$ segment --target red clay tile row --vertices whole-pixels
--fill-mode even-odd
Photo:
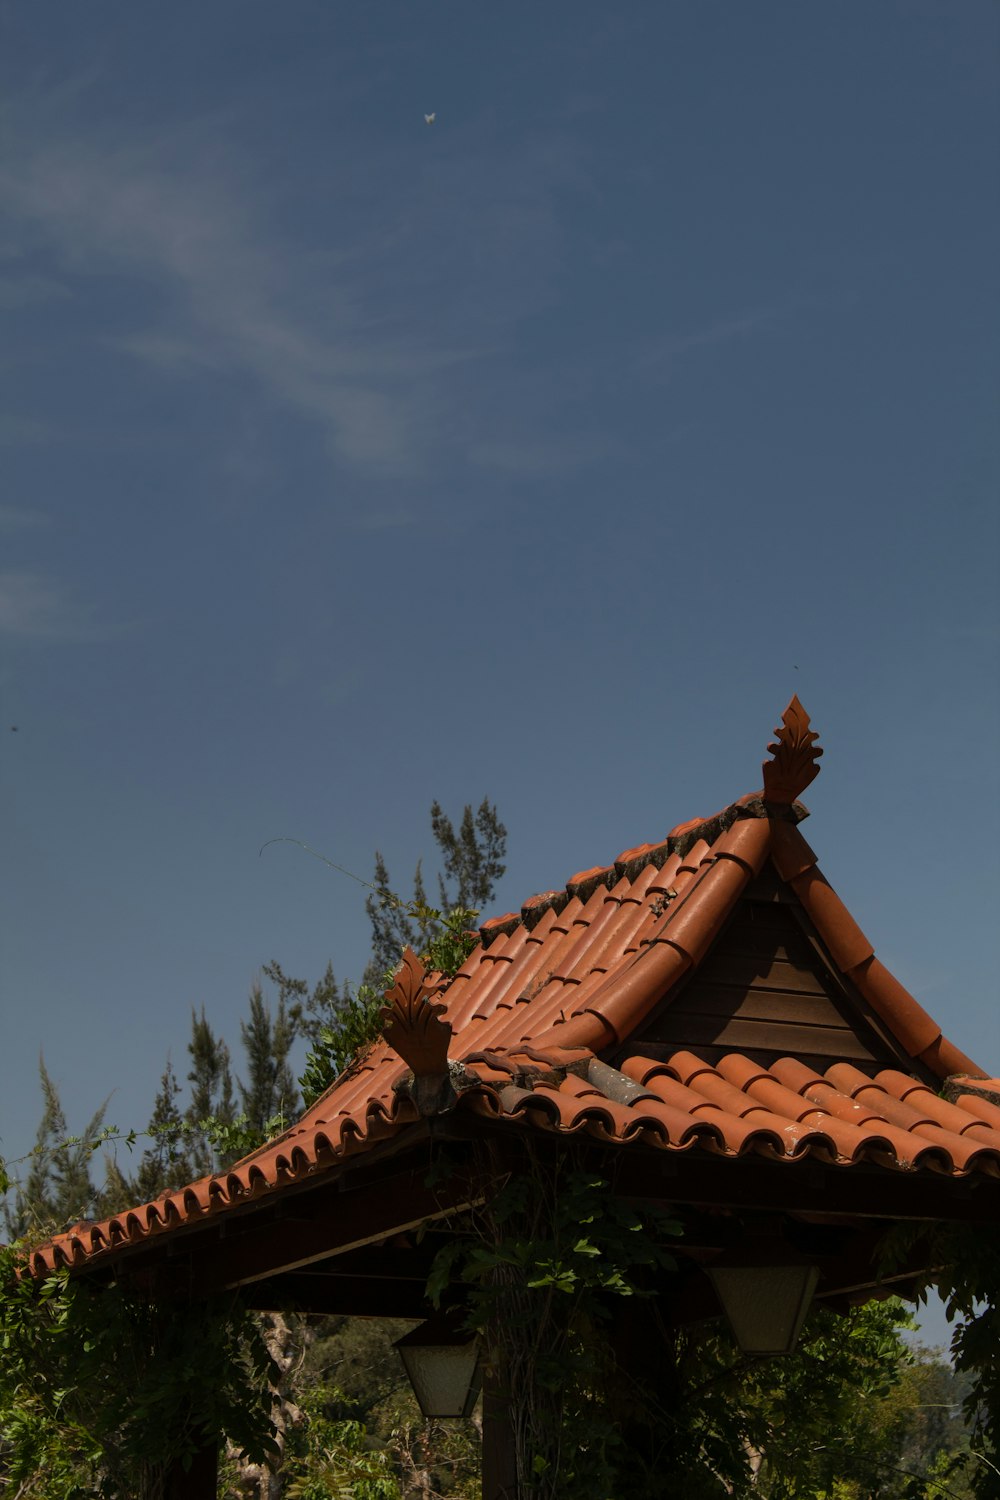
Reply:
[[[738,1054],[729,1054],[715,1068],[691,1052],[680,1051],[664,1062],[636,1055],[625,1062],[620,1073],[599,1062],[591,1063],[585,1078],[569,1072],[557,1085],[540,1081],[533,1087],[493,1079],[464,1102],[482,1115],[517,1118],[536,1127],[568,1133],[586,1132],[602,1140],[622,1144],[641,1139],[645,1144],[669,1150],[706,1149],[729,1157],[754,1152],[773,1158],[796,1159],[811,1155],[840,1166],[868,1160],[903,1171],[926,1167],[958,1176],[976,1172],[1000,1178],[1000,1109],[948,1104],[909,1076],[886,1069],[873,1080],[847,1064],[835,1064],[822,1076],[790,1057],[765,1068]],[[623,1084],[609,1096],[609,1075]]]
[[[265,1147],[221,1174],[211,1175],[145,1205],[94,1224],[81,1224],[32,1251],[27,1259],[30,1272],[37,1277],[64,1266],[79,1267],[123,1245],[133,1246],[147,1239],[224,1212],[295,1181],[335,1167],[344,1160],[397,1132],[402,1126],[418,1118],[411,1101],[389,1090],[389,1100],[374,1099],[352,1112],[309,1111],[301,1123],[276,1142]]]
[[[568,1070],[565,1055],[552,1056],[531,1048],[532,1054],[501,1052],[465,1059],[466,1081],[456,1106],[488,1118],[566,1135],[584,1133],[611,1145],[641,1144],[670,1151],[704,1150],[732,1158],[752,1153],[776,1160],[816,1159],[842,1166],[866,1161],[897,1170],[931,1169],[957,1176],[979,1173],[1000,1178],[1000,1108],[979,1095],[963,1094],[952,1104],[904,1073],[887,1069],[870,1078],[849,1064],[835,1063],[822,1075],[793,1058],[779,1059],[768,1069],[735,1052],[713,1067],[692,1051],[679,1050],[664,1062],[635,1054],[618,1070],[580,1053]],[[366,1098],[365,1110],[331,1112],[336,1089],[287,1136],[220,1176],[207,1178],[145,1207],[92,1226],[80,1226],[37,1250],[30,1259],[36,1276],[62,1265],[79,1266],[121,1245],[137,1243],[323,1171],[395,1132],[417,1117],[411,1103],[390,1088],[388,1100]],[[387,1048],[377,1062],[345,1081],[345,1090],[365,1099],[360,1073],[402,1074]]]

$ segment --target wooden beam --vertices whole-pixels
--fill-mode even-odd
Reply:
[[[995,1223],[1000,1221],[1000,1180],[981,1173],[963,1177],[925,1167],[913,1170],[863,1161],[855,1165],[827,1163],[814,1156],[801,1160],[778,1160],[755,1154],[732,1157],[696,1149],[681,1151],[600,1143],[581,1134],[564,1141],[554,1134],[545,1139],[556,1154],[564,1144],[587,1153],[595,1170],[606,1176],[621,1196],[670,1204],[741,1209],[748,1208],[840,1218],[942,1222]],[[509,1122],[463,1118],[456,1113],[439,1126],[439,1139],[462,1143],[492,1140],[507,1172],[525,1170],[527,1145],[540,1145],[538,1132],[513,1129]]]
[[[806,1213],[864,1219],[996,1223],[1000,1215],[1000,1181],[980,1177],[960,1179],[928,1171],[889,1170],[866,1166],[829,1166],[820,1162],[770,1162],[760,1158],[716,1159],[699,1152],[695,1161],[688,1156],[633,1152],[621,1155],[612,1172],[616,1191],[625,1196],[655,1200],[670,1206],[685,1204]]]
[[[328,1184],[316,1195],[298,1197],[293,1203],[294,1215],[269,1212],[264,1204],[257,1217],[246,1216],[226,1227],[228,1232],[184,1243],[184,1252],[165,1262],[171,1279],[196,1281],[201,1295],[238,1288],[323,1261],[332,1255],[352,1251],[453,1214],[471,1206],[470,1186],[454,1183],[429,1189],[423,1168],[355,1187],[337,1189]]]
[[[314,1276],[293,1272],[253,1282],[245,1288],[244,1301],[248,1307],[261,1311],[294,1311],[307,1314],[367,1317],[389,1317],[419,1320],[430,1316],[432,1308],[425,1295],[426,1277],[411,1282],[355,1276]]]
[[[332,1255],[327,1260],[316,1262],[295,1274],[327,1282],[336,1278],[359,1277],[424,1283],[430,1271],[435,1254],[442,1245],[450,1243],[451,1235],[430,1232],[418,1242],[402,1245],[395,1242]]]

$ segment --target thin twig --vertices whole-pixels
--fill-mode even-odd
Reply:
[[[259,858],[263,855],[265,849],[279,842],[289,842],[299,847],[328,866],[377,894],[385,904],[401,908],[407,905],[400,898],[386,888],[364,879],[315,850],[302,840],[288,836],[278,836],[265,842],[259,849]]]

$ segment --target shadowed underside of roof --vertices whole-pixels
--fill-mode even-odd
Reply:
[[[639,846],[482,926],[480,943],[451,982],[425,972],[409,953],[387,999],[385,1033],[290,1130],[231,1169],[100,1224],[77,1227],[31,1253],[32,1272],[103,1262],[121,1248],[197,1224],[293,1184],[320,1178],[432,1114],[554,1138],[584,1136],[618,1147],[792,1163],[810,1160],[846,1167],[863,1163],[891,1172],[1000,1178],[1000,1086],[950,1043],[935,1022],[875,957],[871,944],[825,879],[797,825],[807,813],[797,798],[818,772],[816,737],[797,699],[793,699],[764,768],[764,791],[743,798],[713,818],[690,820],[656,843]]]

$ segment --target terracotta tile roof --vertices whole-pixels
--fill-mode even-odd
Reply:
[[[530,899],[519,912],[483,922],[480,943],[451,982],[424,973],[410,954],[391,993],[386,1034],[287,1132],[231,1169],[103,1223],[78,1227],[32,1252],[35,1275],[60,1265],[80,1266],[304,1180],[331,1171],[429,1114],[454,1111],[457,1118],[666,1151],[850,1166],[865,1162],[890,1171],[1000,1177],[1000,1086],[946,1040],[937,1024],[875,957],[870,943],[823,876],[797,825],[807,813],[795,799],[816,770],[815,736],[795,699],[785,716],[764,794],[746,796],[714,817],[681,823],[663,840],[627,850],[612,863],[577,873],[561,888]],[[668,1010],[724,934],[741,901],[765,875],[777,883],[782,901],[799,913],[835,990],[855,997],[859,1026],[875,1037],[865,1069],[839,1056],[816,1060],[753,1049],[658,1045],[646,1022]]]

